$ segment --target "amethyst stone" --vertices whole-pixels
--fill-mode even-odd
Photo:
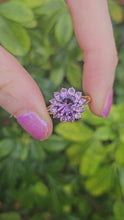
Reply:
[[[76,118],[77,119],[81,118],[81,113],[84,112],[85,109],[84,106],[86,102],[86,100],[82,97],[82,93],[80,92],[76,92],[74,88],[72,87],[67,90],[66,88],[62,88],[60,92],[54,92],[54,99],[53,97],[50,101],[51,105],[50,104],[49,111],[53,114],[53,118],[60,118],[60,121],[63,122],[69,121],[70,122],[74,122]]]

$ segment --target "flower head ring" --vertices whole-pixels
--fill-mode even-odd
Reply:
[[[74,88],[72,87],[67,90],[66,88],[62,88],[60,92],[54,92],[54,99],[53,97],[50,101],[51,105],[49,107],[48,105],[48,110],[49,114],[53,114],[53,118],[60,118],[60,121],[63,122],[69,121],[70,122],[74,122],[76,118],[77,119],[80,119],[81,117],[81,113],[84,112],[85,108],[84,105],[90,102],[90,97],[88,96],[82,96],[82,93],[78,91],[76,92]]]

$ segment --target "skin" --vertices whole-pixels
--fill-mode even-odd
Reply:
[[[115,70],[118,61],[112,26],[108,10],[107,0],[66,0],[67,5],[72,18],[75,34],[80,47],[84,52],[83,59],[84,63],[83,78],[83,83],[82,87],[86,95],[90,95],[92,97],[92,101],[89,107],[94,114],[102,117],[102,114],[104,107],[106,99],[111,90],[113,86]],[[13,56],[0,46],[0,106],[16,118],[17,118],[28,111],[31,111],[37,114],[47,123],[48,129],[47,138],[51,135],[52,131],[52,123],[51,119],[47,113],[45,103],[42,95],[38,87],[32,78]],[[120,0],[119,3],[124,3],[124,0]]]

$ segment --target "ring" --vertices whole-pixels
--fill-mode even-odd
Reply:
[[[91,102],[91,97],[89,96],[82,96],[82,92],[77,91],[77,93],[73,87],[72,87],[67,90],[66,88],[62,88],[60,92],[54,92],[54,98],[48,101],[51,103],[47,108],[48,113],[53,115],[53,119],[54,118],[58,119],[59,118],[61,122],[66,122],[66,121],[70,122],[74,122],[76,118],[76,120],[81,118],[81,112],[82,114],[85,110],[84,104],[85,105]]]

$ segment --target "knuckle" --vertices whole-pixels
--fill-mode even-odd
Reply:
[[[6,82],[2,82],[0,85],[0,94],[3,95],[9,96],[13,96],[12,91],[14,87],[13,80],[9,80]]]

